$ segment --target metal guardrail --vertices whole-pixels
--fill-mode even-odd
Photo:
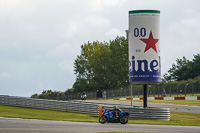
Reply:
[[[101,105],[103,106],[103,109],[112,109],[112,108],[114,104],[109,104],[95,103],[89,102],[69,101],[50,100],[44,99],[36,99],[32,98],[18,97],[10,96],[0,95],[0,105],[17,106],[21,107],[25,107],[41,109],[55,110],[62,111],[76,112],[81,113],[94,114],[98,114],[98,106]],[[122,110],[126,110],[130,112],[130,118],[141,119],[160,119],[169,120],[170,118],[170,112],[169,108],[158,108],[150,107],[152,108],[133,107],[127,106],[118,104],[118,105]]]
[[[4,96],[0,96],[0,105],[17,106],[21,107],[25,107],[41,109],[55,110],[62,111],[66,111],[82,113],[95,114],[99,113],[98,112],[98,104],[92,103],[83,102],[69,101],[50,100],[45,99],[41,99],[27,98],[22,97]]]
[[[123,110],[125,110],[130,112],[130,118],[139,119],[155,119],[166,120],[170,120],[170,109],[168,108],[164,108],[150,107],[146,108],[140,107],[122,107],[118,106]],[[110,110],[113,108],[108,106],[103,106],[103,110],[106,109]]]

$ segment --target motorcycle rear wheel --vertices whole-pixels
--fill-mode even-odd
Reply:
[[[128,117],[127,116],[123,116],[119,119],[121,124],[126,124],[128,121]]]
[[[99,119],[99,123],[103,124],[107,122],[108,118],[107,120],[106,116],[101,116]]]

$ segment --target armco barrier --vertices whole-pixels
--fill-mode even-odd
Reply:
[[[98,112],[98,104],[96,103],[79,102],[73,101],[64,101],[54,100],[40,99],[26,98],[22,97],[4,96],[0,96],[0,105],[17,106],[21,107],[25,107],[41,109],[55,110],[62,111],[66,111],[82,113],[95,114],[99,113]]]
[[[146,108],[140,107],[119,107],[123,110],[129,111],[130,113],[130,118],[139,119],[155,119],[166,120],[170,120],[170,109],[168,108],[164,108],[150,107]],[[112,107],[108,106],[104,105],[106,106],[103,106],[103,110],[108,109],[108,110],[112,110]]]
[[[93,114],[98,114],[99,109],[98,108],[99,105],[102,105],[103,110],[108,109],[112,109],[112,108],[114,104],[107,104],[97,103],[87,102],[67,101],[52,100],[42,99],[37,99],[20,97],[16,97],[10,96],[0,95],[0,105],[16,106],[23,107],[35,108],[42,109],[55,110],[62,111],[66,111],[82,113]],[[167,108],[152,108],[132,107],[118,104],[118,105],[122,110],[126,110],[130,112],[130,116],[131,118],[140,119],[160,119],[169,120],[170,118],[170,110]]]

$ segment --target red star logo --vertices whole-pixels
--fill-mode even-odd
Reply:
[[[147,39],[139,39],[142,41],[146,44],[146,49],[145,47],[144,53],[150,49],[151,47],[157,54],[156,43],[160,40],[158,39],[154,39],[153,36],[152,31],[150,31],[149,38]]]

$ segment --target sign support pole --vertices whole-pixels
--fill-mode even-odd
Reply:
[[[147,85],[145,85],[147,84],[143,85],[143,107],[146,108],[147,106]]]
[[[131,86],[131,107],[133,107],[132,103],[133,99],[132,92],[132,83]]]

